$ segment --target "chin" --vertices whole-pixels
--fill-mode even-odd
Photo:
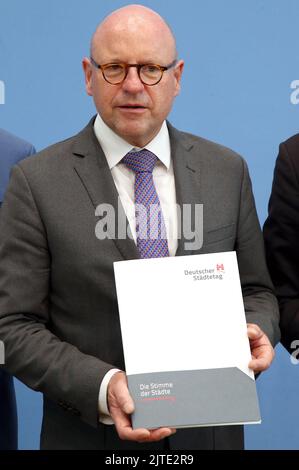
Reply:
[[[137,125],[135,126],[128,126],[116,129],[116,132],[126,140],[130,141],[135,140],[139,141],[140,139],[144,139],[147,134],[147,131],[144,127]]]

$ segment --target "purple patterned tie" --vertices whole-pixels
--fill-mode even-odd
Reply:
[[[146,149],[139,151],[132,151],[125,155],[122,161],[129,168],[135,172],[135,209],[136,223],[137,245],[141,258],[152,258],[169,256],[168,245],[164,220],[160,203],[154,184],[152,172],[158,159],[156,155]]]

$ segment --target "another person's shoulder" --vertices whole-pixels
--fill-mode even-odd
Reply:
[[[289,155],[295,158],[299,161],[299,133],[292,136],[286,140],[281,144],[286,150]]]
[[[27,157],[34,154],[35,150],[34,146],[30,143],[16,136],[5,130],[0,129],[0,146],[1,154],[2,158],[5,158],[12,163]]]

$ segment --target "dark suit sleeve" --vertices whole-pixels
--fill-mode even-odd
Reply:
[[[48,245],[46,232],[28,182],[20,166],[16,165],[13,170],[0,215],[0,338],[5,343],[6,369],[33,389],[42,392],[50,399],[81,418],[86,422],[96,427],[98,423],[98,397],[101,379],[112,366],[92,356],[84,354],[69,343],[62,341],[51,332],[51,319],[49,313],[49,297],[51,252]]]
[[[280,145],[279,154],[276,163],[272,191],[269,203],[269,214],[264,226],[264,234],[267,260],[271,276],[276,289],[281,311],[281,320],[282,344],[291,352],[295,350],[290,347],[293,340],[299,339],[299,222],[299,195],[298,162],[297,165],[293,154],[289,152],[288,144],[284,143]]]
[[[0,365],[0,450],[17,450],[18,446],[18,430],[17,413],[16,400],[13,382],[13,378],[3,370]],[[9,179],[10,168],[18,161],[32,155],[36,152],[34,146],[27,142],[13,136],[0,129],[0,156],[1,160],[0,165],[0,211],[1,209],[3,195]]]
[[[238,260],[243,296],[245,310],[248,323],[255,323],[264,331],[274,346],[280,339],[278,306],[273,287],[268,271],[265,259],[264,244],[255,206],[250,179],[246,163],[244,161],[242,188],[241,187],[239,218],[236,249]]]
[[[17,450],[18,446],[17,431],[18,427],[17,418],[16,401],[12,377],[3,370],[2,371],[0,366],[0,451],[5,450]]]

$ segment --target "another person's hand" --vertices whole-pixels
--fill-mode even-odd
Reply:
[[[274,358],[275,353],[273,348],[268,338],[265,333],[261,330],[259,326],[255,324],[247,324],[247,332],[250,343],[251,352],[252,356],[252,360],[250,361],[249,366],[255,373],[263,371],[267,369],[271,364]]]
[[[141,442],[149,442],[158,441],[175,433],[175,429],[165,428],[161,428],[153,430],[148,430],[144,428],[141,428],[133,430],[132,428],[130,416],[134,410],[134,404],[128,389],[126,376],[124,372],[117,372],[111,379],[108,386],[107,397],[109,410],[120,439]]]

